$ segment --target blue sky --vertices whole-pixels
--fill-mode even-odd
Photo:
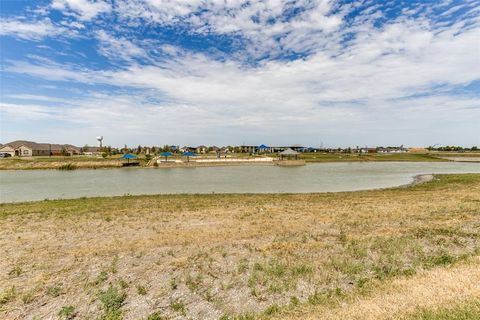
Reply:
[[[480,145],[480,6],[477,0],[385,1],[330,1],[326,0],[284,1],[261,1],[87,0],[52,0],[36,1],[2,0],[0,14],[1,67],[0,142],[22,139],[47,142],[94,144],[96,135],[104,135],[106,144],[115,146],[130,145],[198,144],[221,145],[257,144],[280,145],[297,143],[314,146],[396,145],[420,146],[438,144]]]

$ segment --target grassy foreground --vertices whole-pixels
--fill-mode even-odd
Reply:
[[[0,262],[0,319],[243,319],[268,318],[293,319],[479,319],[480,312],[480,175],[439,175],[435,181],[413,187],[360,192],[305,194],[140,196],[49,201],[0,205],[0,247],[2,251]]]

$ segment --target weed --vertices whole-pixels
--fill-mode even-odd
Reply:
[[[61,286],[54,285],[46,288],[46,292],[49,296],[53,297],[57,297],[62,294],[62,290]]]
[[[255,315],[251,313],[244,313],[246,314],[241,314],[234,316],[232,320],[253,320],[255,319]]]
[[[10,271],[9,271],[8,275],[13,277],[17,277],[21,275],[22,273],[22,268],[20,266],[16,266]]]
[[[121,279],[118,282],[119,285],[121,289],[125,289],[129,287],[129,285],[125,280]]]
[[[34,291],[28,291],[22,295],[21,299],[24,304],[28,304],[34,301],[35,297],[34,295]]]
[[[16,291],[15,286],[13,286],[8,289],[5,290],[0,297],[0,306],[5,304],[11,301],[15,298],[16,294]]]
[[[280,309],[278,306],[278,305],[275,304],[270,306],[266,309],[265,309],[263,313],[266,315],[272,315],[278,313]]]
[[[112,264],[111,262],[110,265],[109,271],[112,273],[117,273],[118,271],[118,255],[115,255],[112,260]],[[109,217],[106,218],[110,218],[110,222],[111,220],[111,218]]]
[[[293,296],[292,296],[290,300],[290,304],[293,306],[295,306],[299,304],[300,302],[300,301],[297,297]]]
[[[244,258],[242,259],[241,259],[237,269],[238,271],[238,273],[245,273],[247,271],[248,267],[248,260]]]
[[[77,314],[75,310],[74,306],[68,305],[70,306],[66,306],[62,307],[58,314],[58,316],[62,319],[70,320],[75,318],[76,314]]]
[[[122,311],[119,309],[115,310],[105,310],[104,312],[99,319],[100,320],[122,320]]]
[[[175,311],[180,313],[181,315],[186,316],[186,308],[183,302],[179,300],[175,301],[170,304],[171,309]]]
[[[176,278],[172,278],[170,281],[170,286],[172,290],[176,290],[178,287],[177,281]]]
[[[136,286],[137,292],[137,293],[141,295],[145,295],[147,294],[147,290],[144,286],[140,285],[138,285]]]
[[[197,276],[195,277],[193,277],[189,274],[186,279],[186,282],[185,282],[188,288],[193,292],[197,292],[199,288],[202,284],[203,280],[203,276],[201,274],[197,274]]]
[[[104,282],[108,279],[108,273],[105,271],[101,271],[99,275],[96,278],[93,283],[94,285],[98,285]]]
[[[147,320],[163,320],[167,318],[163,317],[159,311],[155,311],[157,312],[154,312],[147,317]]]
[[[100,293],[99,298],[103,305],[103,309],[106,311],[115,311],[120,309],[124,302],[126,298],[126,293],[122,291],[122,292],[117,289],[117,288],[110,286],[107,290]]]

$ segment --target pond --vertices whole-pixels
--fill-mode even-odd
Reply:
[[[81,197],[149,194],[208,193],[285,193],[330,192],[362,190],[397,186],[411,183],[415,175],[433,173],[480,173],[480,163],[439,162],[435,163],[395,162],[351,162],[349,163],[320,163],[297,167],[263,166],[238,166],[183,168],[129,168],[63,171],[56,170],[0,171],[0,202],[12,202]]]

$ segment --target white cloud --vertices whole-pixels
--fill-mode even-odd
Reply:
[[[22,39],[29,40],[39,40],[45,37],[52,37],[62,35],[68,35],[72,36],[76,33],[66,28],[54,25],[49,19],[45,19],[37,21],[27,22],[20,19],[11,19],[7,18],[0,21],[0,35],[4,35],[15,36]]]
[[[97,15],[111,11],[111,6],[108,2],[101,0],[53,0],[51,7],[54,9],[62,11],[65,14],[73,14],[81,20],[90,20],[97,16]]]
[[[118,60],[130,60],[133,58],[146,57],[147,55],[145,51],[127,39],[122,37],[114,37],[103,30],[101,30],[96,32],[96,37],[99,41],[99,53],[111,59]]]
[[[345,10],[335,14],[330,13],[334,6],[334,1],[327,0],[281,1],[186,1],[158,0],[136,1],[117,1],[115,9],[120,19],[127,21],[142,19],[150,24],[167,25],[187,25],[192,33],[202,34],[233,35],[239,35],[250,43],[244,49],[254,57],[261,57],[267,54],[277,55],[284,51],[294,51],[311,50],[325,46],[329,36],[340,28]],[[297,8],[300,12],[285,20],[285,14]],[[313,37],[316,41],[309,41]]]

